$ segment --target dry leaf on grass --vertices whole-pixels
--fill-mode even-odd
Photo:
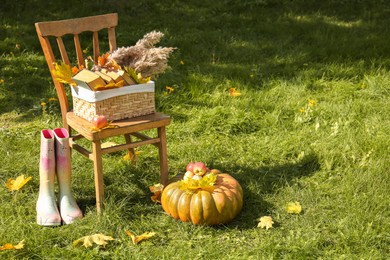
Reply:
[[[23,175],[19,175],[15,180],[11,179],[11,178],[7,180],[6,184],[5,184],[8,189],[12,191],[20,190],[32,177],[26,177]]]
[[[264,228],[268,230],[270,228],[272,228],[274,223],[272,217],[270,216],[264,216],[258,219],[259,220],[258,227],[260,228]]]
[[[155,202],[161,203],[161,194],[164,188],[164,185],[159,183],[158,184],[154,184],[154,185],[149,187],[149,189],[153,194],[153,196],[151,196],[151,200]]]
[[[294,214],[300,214],[301,210],[302,212],[302,207],[299,202],[289,202],[287,205],[286,209],[287,213]]]
[[[0,251],[7,250],[17,249],[15,250],[22,249],[24,246],[24,240],[21,241],[16,245],[15,246],[10,243],[7,243],[2,246],[0,246]]]
[[[141,235],[137,236],[135,235],[131,232],[126,230],[127,231],[125,231],[128,236],[131,237],[133,244],[137,244],[144,240],[146,240],[152,237],[157,233],[153,232],[146,232]]]
[[[95,244],[104,247],[108,244],[108,241],[116,240],[113,237],[104,235],[102,234],[93,234],[95,235],[85,236],[74,241],[73,242],[73,246],[78,246],[82,244],[85,248],[89,248],[93,246],[93,244]]]

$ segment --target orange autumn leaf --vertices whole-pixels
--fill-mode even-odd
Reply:
[[[234,97],[239,96],[242,94],[234,88],[230,88],[229,91],[229,95]]]
[[[23,175],[19,175],[15,180],[10,178],[10,180],[9,178],[5,184],[5,185],[9,190],[14,191],[19,190],[33,177],[26,177]]]
[[[161,202],[161,195],[164,188],[164,185],[159,183],[158,184],[154,184],[154,185],[149,187],[149,189],[153,194],[153,196],[151,196],[151,200],[154,202],[162,203]]]
[[[73,75],[77,73],[85,67],[82,65],[81,64],[78,68],[77,66],[72,67],[72,69],[71,70]]]
[[[18,250],[23,248],[24,246],[24,240],[21,241],[16,245],[15,246],[10,243],[7,243],[2,246],[0,246],[0,251],[7,250],[15,249]]]
[[[98,57],[98,65],[102,67],[104,67],[109,61],[108,56],[109,58],[109,53],[105,53]]]
[[[126,230],[127,231],[125,231],[128,236],[131,237],[133,244],[137,244],[144,240],[146,240],[152,237],[157,233],[153,232],[146,232],[141,235],[137,236],[135,235],[131,232]]]

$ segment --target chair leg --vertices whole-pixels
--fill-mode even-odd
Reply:
[[[134,148],[130,148],[129,150],[128,148],[128,153],[132,163],[132,165],[136,165],[136,159],[135,150]],[[132,139],[130,134],[125,134],[124,136],[127,144],[132,143]]]
[[[103,202],[104,196],[103,170],[102,161],[101,145],[100,140],[97,140],[92,143],[92,158],[94,165],[94,172],[95,186],[96,200],[96,204],[97,212],[101,214],[101,207]]]
[[[158,137],[160,138],[159,147],[160,169],[160,183],[164,185],[165,187],[168,183],[168,164],[167,151],[166,132],[165,127],[162,127],[158,128]]]

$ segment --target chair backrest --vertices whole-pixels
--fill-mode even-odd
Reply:
[[[66,64],[71,65],[68,54],[63,40],[63,36],[68,35],[73,35],[78,66],[84,65],[85,60],[83,56],[83,50],[80,43],[80,39],[79,35],[84,32],[92,32],[93,58],[95,65],[100,54],[98,31],[105,29],[108,29],[108,39],[110,52],[116,49],[116,41],[115,28],[118,23],[118,13],[112,13],[108,14],[66,20],[43,22],[34,23],[35,25],[39,40],[43,50],[50,72],[54,69],[54,64],[58,61],[55,56],[51,45],[50,38],[55,38],[57,43],[61,59]],[[66,120],[66,113],[70,110],[67,95],[63,84],[55,80],[53,74],[51,73],[57,93],[60,104],[63,123],[64,127],[68,127]]]

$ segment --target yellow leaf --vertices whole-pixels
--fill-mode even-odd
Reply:
[[[2,246],[0,246],[0,251],[5,250],[15,249],[18,250],[23,248],[24,246],[24,240],[21,241],[16,245],[15,246],[9,243],[7,243]]]
[[[129,76],[135,80],[137,84],[141,84],[149,82],[151,78],[149,77],[146,78],[142,77],[141,73],[136,74],[138,73],[131,67],[125,67],[124,69],[129,75]]]
[[[298,214],[302,211],[302,207],[299,202],[289,202],[287,205],[286,209],[288,213],[294,214]]]
[[[73,75],[72,72],[71,66],[62,62],[60,64],[56,63],[54,64],[55,68],[51,71],[54,76],[55,80],[56,80],[59,82],[71,85],[76,85],[72,78]]]
[[[106,85],[105,86],[99,85],[94,88],[95,91],[105,90],[110,89],[123,87],[125,84],[124,80],[120,80],[119,82],[115,82],[109,83]]]
[[[127,161],[129,161],[133,159],[131,156],[132,155],[128,152],[127,154],[122,157],[122,160]],[[141,154],[143,152],[137,149],[139,147],[136,147],[134,153],[135,157],[139,157]]]
[[[166,86],[166,88],[168,92],[168,93],[172,93],[174,90],[174,88],[170,86]]]
[[[5,184],[8,189],[12,191],[19,190],[33,177],[27,177],[26,179],[24,175],[20,175],[14,180],[10,178],[11,179],[8,179],[6,184]]]
[[[180,190],[183,190],[189,192],[194,192],[198,190],[210,190],[210,191],[214,190],[214,185],[217,179],[217,173],[215,172],[209,172],[211,173],[205,175],[200,179],[196,179],[190,178],[185,180],[181,180],[178,182],[178,186]]]
[[[129,231],[125,231],[128,236],[131,237],[133,244],[137,244],[144,240],[146,240],[154,236],[155,234],[155,232],[146,232],[141,235],[137,236],[133,234],[133,233]]]
[[[259,220],[258,227],[261,228],[266,228],[268,230],[270,227],[271,229],[273,224],[274,224],[273,220],[271,216],[264,216],[259,219],[257,220]]]
[[[94,244],[104,247],[109,243],[106,241],[110,241],[115,240],[113,237],[104,235],[102,234],[93,234],[95,235],[85,236],[80,238],[74,241],[73,242],[73,246],[79,246],[81,243],[85,248],[89,248],[93,246],[93,244]]]
[[[150,190],[153,194],[153,196],[151,196],[151,200],[154,202],[162,203],[161,202],[161,194],[164,188],[164,185],[159,183],[158,184],[154,184],[154,185],[149,187]]]
[[[234,97],[239,96],[242,94],[239,92],[234,88],[230,88],[229,91],[229,95]]]

